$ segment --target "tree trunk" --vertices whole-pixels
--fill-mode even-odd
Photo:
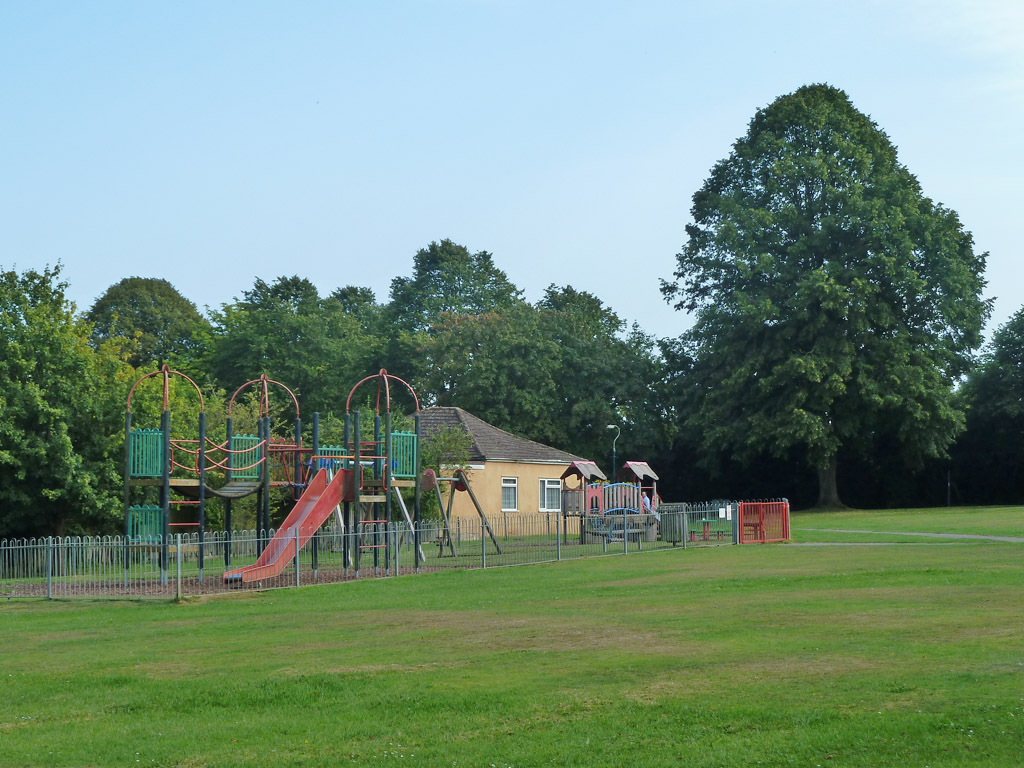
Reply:
[[[819,495],[816,508],[826,509],[845,508],[838,495],[837,478],[837,456],[833,455],[824,467],[818,467]]]

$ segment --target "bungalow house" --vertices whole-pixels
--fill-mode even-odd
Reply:
[[[431,434],[445,427],[462,428],[470,438],[468,478],[486,516],[497,516],[502,513],[560,512],[562,473],[575,461],[581,461],[581,457],[506,432],[457,407],[431,407],[420,411],[423,441],[428,444]],[[453,505],[453,517],[479,520],[478,515],[467,493],[457,493]]]

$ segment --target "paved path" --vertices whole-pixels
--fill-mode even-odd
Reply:
[[[864,534],[899,535],[927,537],[945,539],[967,539],[984,540],[1017,543],[1024,543],[1024,537],[968,534],[891,531],[841,529],[801,528],[803,532],[816,531],[841,533]]]

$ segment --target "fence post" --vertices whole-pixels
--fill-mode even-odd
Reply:
[[[623,553],[628,555],[628,546],[627,521],[626,514],[624,511],[622,516],[623,524],[623,542],[624,546]]]
[[[733,526],[733,544],[738,545],[740,542],[740,510],[739,503],[735,503],[730,502],[729,505],[732,510]]]
[[[181,534],[175,534],[176,540],[176,599],[180,601],[182,597],[182,555]]]
[[[392,551],[394,552],[393,573],[394,577],[398,575],[399,561],[398,546],[399,548],[398,523],[389,523],[388,526],[392,540]]]
[[[294,551],[295,586],[300,587],[300,574],[299,541],[299,528],[297,525],[293,527]]]
[[[559,562],[561,559],[561,538],[559,528],[559,523],[556,517],[556,527],[555,531],[556,545],[556,558]],[[550,537],[550,516],[548,519],[548,534]]]
[[[46,551],[47,555],[47,599],[52,599],[52,586],[53,564],[53,548],[52,537],[47,537]]]
[[[686,506],[684,502],[681,513],[682,517],[682,526],[681,526],[683,541],[683,548],[686,549],[689,536],[688,531],[688,516],[686,512]]]
[[[481,555],[482,568],[486,569],[486,536],[485,525],[481,519],[480,526]]]

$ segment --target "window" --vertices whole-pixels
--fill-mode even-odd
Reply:
[[[540,479],[539,484],[539,510],[542,512],[560,512],[561,508],[561,481],[557,479]]]
[[[501,501],[501,505],[502,511],[518,511],[518,495],[517,478],[502,478]]]

